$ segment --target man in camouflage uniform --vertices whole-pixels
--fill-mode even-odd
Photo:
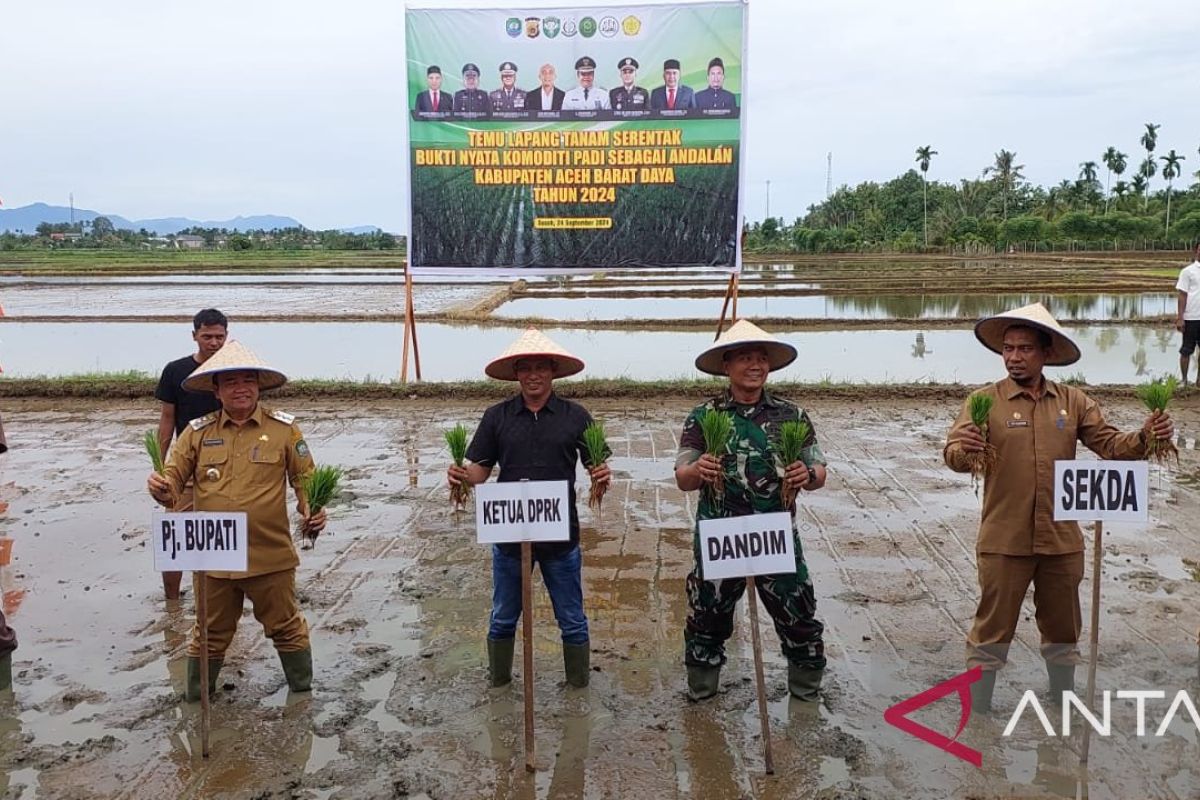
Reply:
[[[736,323],[696,360],[697,368],[710,374],[729,376],[729,389],[691,411],[684,425],[675,471],[678,486],[685,491],[700,489],[694,545],[695,566],[686,580],[689,609],[685,634],[685,655],[690,699],[701,700],[717,693],[721,666],[725,663],[724,642],[732,635],[735,608],[747,585],[744,578],[707,581],[703,579],[699,546],[699,520],[785,511],[782,491],[786,483],[793,490],[813,491],[822,487],[826,478],[825,459],[807,414],[795,405],[764,390],[768,373],[791,364],[798,352],[745,320]],[[797,531],[793,522],[796,573],[756,576],[759,596],[774,622],[788,665],[789,692],[801,700],[816,701],[826,662],[822,638],[823,626],[815,617],[816,602]],[[734,420],[734,433],[721,458],[707,454],[699,419],[708,411],[728,412]],[[776,450],[779,426],[790,420],[802,420],[810,426],[800,461],[790,464],[777,463]],[[712,488],[719,472],[723,478],[723,492],[717,495]]]

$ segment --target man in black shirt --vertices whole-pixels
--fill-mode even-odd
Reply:
[[[577,460],[582,461],[593,482],[607,486],[611,476],[606,463],[588,464],[582,433],[592,420],[587,411],[578,404],[558,397],[553,391],[552,379],[580,373],[584,363],[532,328],[484,369],[490,377],[520,383],[520,394],[487,409],[467,451],[467,466],[450,466],[447,477],[452,486],[465,481],[473,485],[486,481],[498,463],[500,483],[527,480],[568,480],[570,541],[533,544],[533,559],[539,565],[562,634],[564,666],[568,684],[578,688],[589,684],[590,650],[587,619],[583,609],[579,525],[574,486]],[[493,545],[493,603],[487,643],[491,686],[502,686],[511,682],[516,628],[522,611],[521,584],[521,546],[517,544]]]
[[[154,395],[161,403],[158,437],[161,452],[165,460],[173,437],[181,433],[189,422],[221,409],[221,405],[214,394],[207,392],[194,392],[182,388],[183,380],[224,346],[227,335],[228,320],[223,313],[215,309],[203,309],[193,319],[193,339],[198,347],[196,353],[168,363],[164,368]],[[162,578],[165,595],[168,600],[179,599],[182,572],[162,572]],[[190,484],[171,511],[183,512],[192,511],[192,492]]]

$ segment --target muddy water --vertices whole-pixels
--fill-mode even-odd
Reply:
[[[985,753],[978,770],[884,724],[883,709],[961,671],[962,640],[977,598],[972,549],[979,505],[966,480],[939,465],[939,441],[957,405],[896,402],[850,407],[808,399],[831,466],[830,486],[804,498],[800,521],[831,659],[822,703],[816,707],[787,699],[785,667],[769,622],[762,629],[776,776],[763,775],[746,619],[739,613],[719,696],[698,706],[686,703],[680,649],[686,606],[682,581],[691,564],[691,498],[675,489],[669,471],[685,404],[592,403],[610,430],[614,484],[598,521],[583,509],[584,581],[595,668],[588,691],[565,690],[553,615],[538,579],[534,602],[537,772],[523,771],[520,680],[508,689],[486,689],[483,643],[491,583],[487,551],[472,543],[471,518],[455,520],[445,504],[443,426],[476,420],[482,409],[440,403],[294,407],[319,460],[350,466],[346,501],[332,509],[328,535],[304,555],[297,584],[314,639],[317,690],[309,697],[288,696],[274,655],[247,614],[232,648],[213,705],[213,758],[200,759],[196,707],[177,701],[191,602],[172,608],[161,602],[146,547],[145,463],[135,443],[154,410],[126,405],[5,408],[11,451],[0,463],[0,497],[12,504],[0,525],[15,540],[13,565],[0,572],[6,609],[20,637],[14,694],[0,700],[0,787],[21,798],[344,798],[422,796],[433,798],[892,798],[1001,797],[1188,798],[1200,792],[1194,735],[1180,722],[1162,738],[1134,736],[1130,710],[1115,714],[1114,736],[1092,739],[1092,769],[1079,784],[1077,738],[1046,737],[1028,717],[1013,738],[999,732],[1024,688],[1042,686],[1038,635],[1027,606],[997,696],[1000,718],[974,719],[961,740]],[[1200,504],[1200,491],[1154,472],[1151,526],[1111,526],[1106,543],[1101,688],[1178,687],[1193,680],[1200,586],[1181,565]],[[953,733],[958,710],[952,698],[917,714],[922,724]],[[1108,417],[1125,428],[1137,423],[1139,409],[1109,403]],[[1200,427],[1200,409],[1184,400],[1176,415],[1184,431]],[[1182,471],[1200,468],[1195,450],[1184,448]],[[1151,703],[1152,727],[1166,710]]]
[[[1168,315],[1176,313],[1176,295],[1164,293],[1138,294],[1033,295],[1029,294],[946,295],[828,295],[764,297],[744,294],[739,298],[738,315],[751,318],[788,317],[815,319],[976,318],[1041,301],[1058,320],[1119,320]],[[710,297],[672,297],[669,288],[663,287],[652,297],[597,297],[583,291],[569,298],[527,296],[515,298],[496,309],[494,315],[502,317],[536,317],[548,319],[683,319],[712,318],[719,314],[723,295],[719,292]]]
[[[802,331],[784,334],[801,351],[800,359],[780,375],[792,381],[983,383],[1001,375],[1000,358],[987,356],[969,330],[935,329],[927,331],[901,330]],[[155,323],[24,323],[11,321],[0,324],[0,365],[8,376],[60,375],[86,372],[138,370],[156,374],[165,362],[187,353],[191,346],[190,325]],[[235,324],[235,336],[293,377],[362,380],[390,380],[400,369],[402,337],[400,324],[335,322]],[[649,379],[698,376],[691,366],[696,355],[711,343],[711,332],[558,329],[548,328],[546,333],[587,362],[585,377],[622,377]],[[1072,327],[1085,355],[1078,364],[1050,372],[1060,378],[1079,373],[1092,383],[1129,383],[1177,369],[1178,335],[1172,329],[1141,326]],[[418,327],[423,376],[427,380],[479,379],[486,363],[520,333],[519,329],[422,323]]]

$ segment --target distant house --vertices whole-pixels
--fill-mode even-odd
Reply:
[[[205,241],[202,236],[192,235],[177,235],[175,238],[175,244],[177,249],[200,249],[204,247]]]

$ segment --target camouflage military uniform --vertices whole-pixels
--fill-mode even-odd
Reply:
[[[724,494],[716,498],[709,487],[701,488],[694,539],[695,566],[686,579],[689,608],[685,634],[685,662],[690,665],[718,667],[725,663],[724,644],[732,633],[735,606],[746,590],[746,580],[741,578],[707,582],[702,578],[698,524],[700,520],[782,511],[782,464],[777,464],[773,450],[779,425],[792,419],[808,421],[810,433],[801,457],[808,467],[827,464],[807,414],[795,405],[764,391],[759,403],[752,406],[737,404],[728,391],[693,410],[685,421],[676,466],[696,462],[705,449],[698,418],[709,409],[731,412],[735,421],[734,435],[724,458]],[[815,617],[816,601],[797,530],[793,521],[796,573],[756,576],[759,596],[775,624],[785,657],[799,668],[824,669],[823,626]]]

